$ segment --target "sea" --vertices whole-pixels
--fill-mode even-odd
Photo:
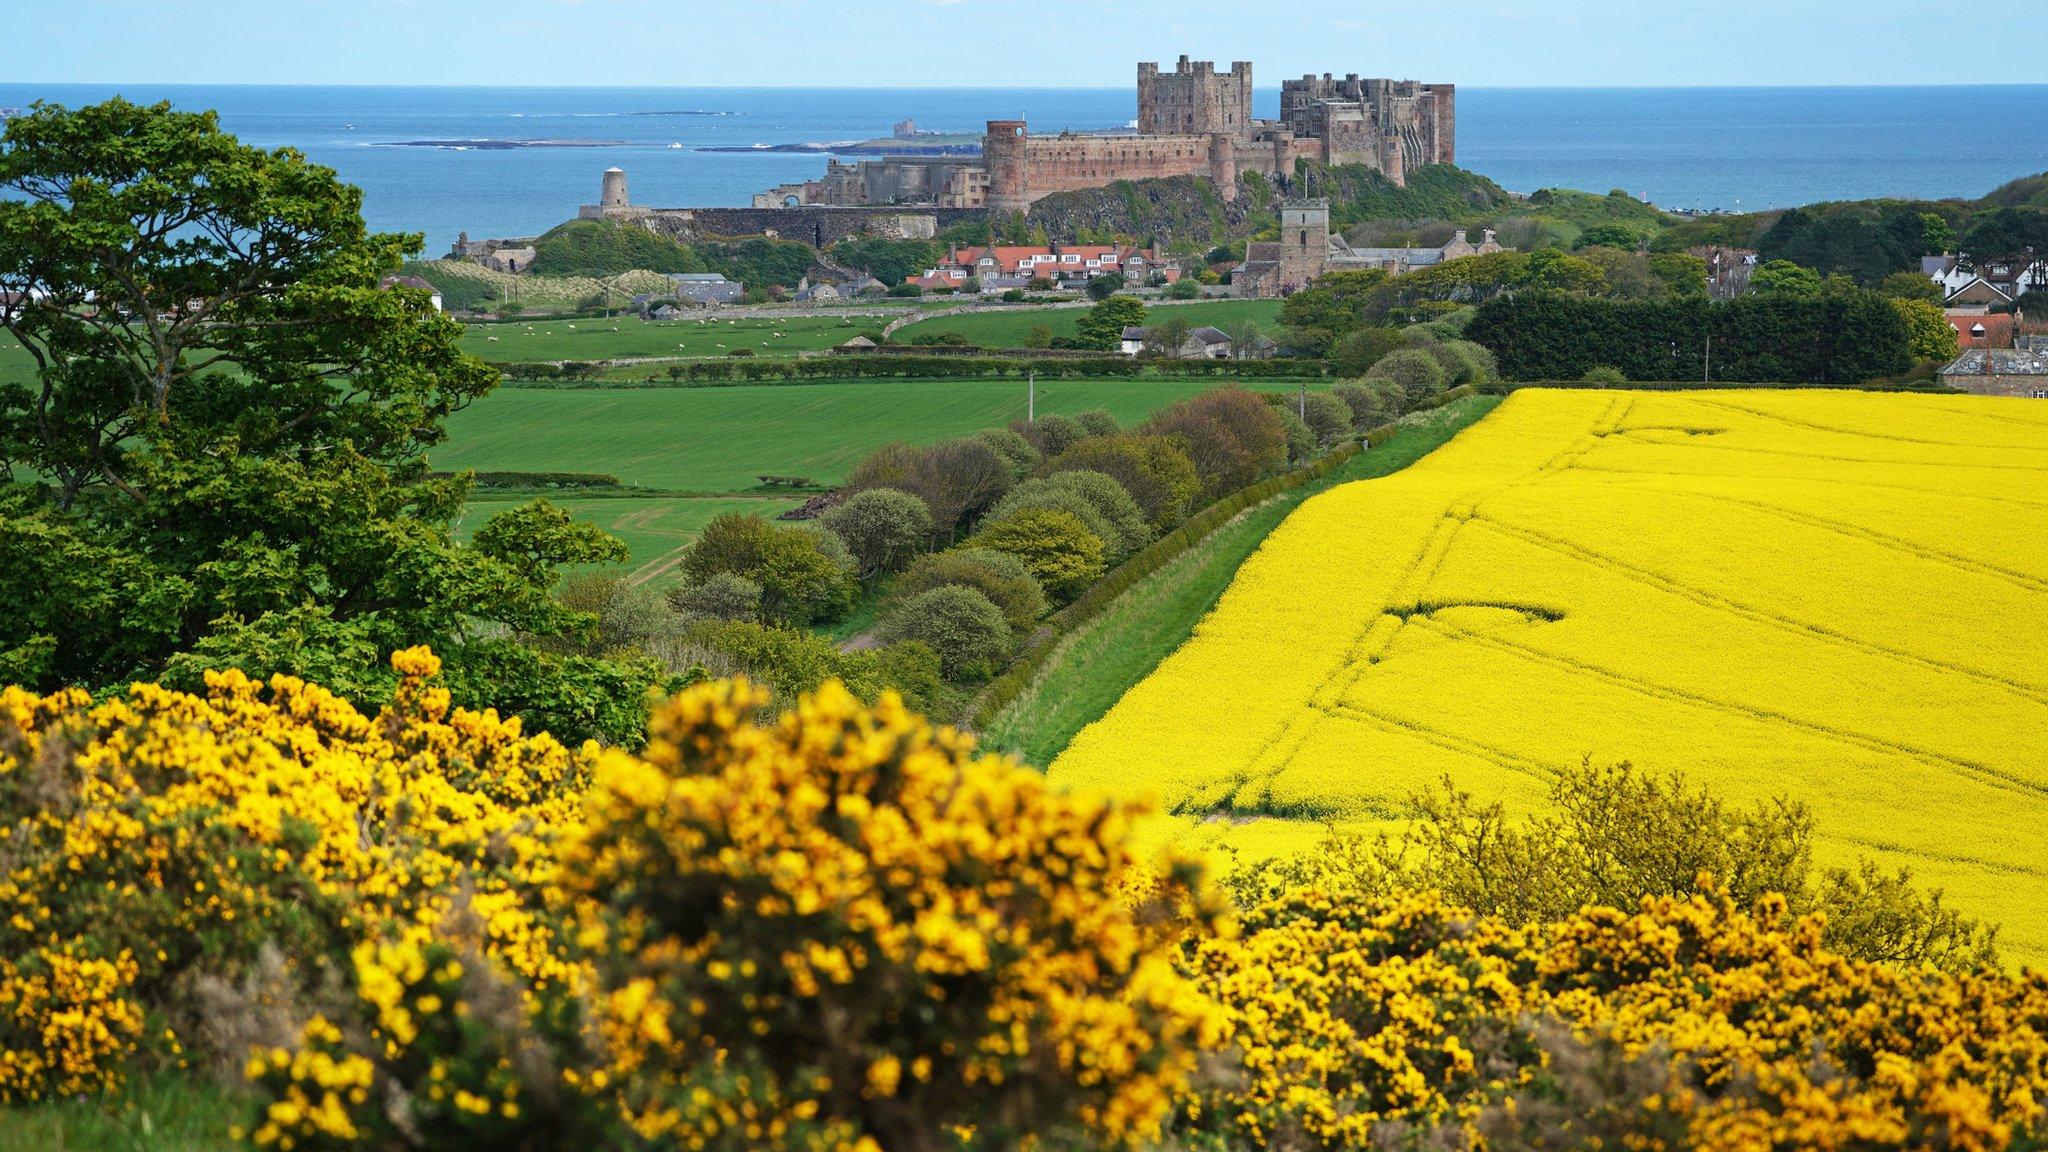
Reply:
[[[978,134],[986,119],[1022,117],[1037,131],[1120,129],[1137,115],[1133,89],[937,89],[406,87],[0,84],[0,109],[23,108],[38,100],[76,106],[113,96],[218,112],[223,127],[253,146],[296,148],[363,189],[365,217],[374,229],[423,233],[429,254],[443,253],[461,232],[474,238],[536,235],[596,200],[602,170],[615,165],[627,170],[634,202],[659,207],[747,205],[755,192],[822,173],[824,156],[762,152],[752,146],[859,140],[888,135],[894,122],[911,118],[921,130]],[[1598,192],[1620,189],[1670,209],[1748,211],[1864,197],[1976,197],[2015,177],[2048,171],[2048,85],[1994,86],[1713,88],[1461,88],[1457,108],[1458,163],[1518,192],[1563,186]],[[601,140],[582,147],[403,146],[420,141]],[[1255,92],[1255,113],[1277,117],[1279,89]]]

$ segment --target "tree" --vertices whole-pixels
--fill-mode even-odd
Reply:
[[[1908,351],[1917,360],[1929,360],[1947,363],[1955,359],[1960,352],[1958,332],[1949,324],[1939,304],[1922,299],[1891,298],[1890,302],[1908,329]]]
[[[1093,300],[1102,301],[1122,291],[1126,285],[1126,279],[1120,272],[1106,272],[1090,278],[1086,288],[1087,295]]]
[[[1029,440],[1011,428],[982,430],[974,437],[988,444],[1010,468],[1013,479],[1020,480],[1031,473],[1042,460],[1042,456]]]
[[[1013,630],[1000,609],[980,590],[955,583],[932,588],[893,605],[879,621],[881,635],[894,642],[922,642],[938,653],[946,676],[954,681],[980,681],[991,675],[1008,652]]]
[[[46,105],[8,121],[0,149],[0,320],[35,365],[31,380],[0,386],[0,468],[17,481],[0,492],[0,591],[15,607],[0,623],[0,675],[21,684],[98,686],[160,678],[198,687],[204,667],[237,668],[254,677],[318,672],[360,702],[385,699],[396,683],[381,656],[424,641],[444,649],[454,698],[465,705],[496,695],[530,705],[530,722],[570,739],[637,740],[639,697],[656,676],[649,665],[561,655],[533,645],[576,644],[599,623],[552,596],[560,566],[623,560],[623,544],[539,501],[487,521],[467,546],[450,529],[470,490],[467,478],[431,475],[425,453],[444,438],[444,418],[495,385],[496,371],[459,352],[460,329],[417,292],[379,287],[420,238],[368,233],[360,217],[360,193],[290,150],[263,152],[220,132],[215,117],[114,101],[74,111]]]
[[[1202,494],[1212,499],[1245,485],[1286,462],[1285,428],[1278,415],[1255,395],[1233,386],[1200,393],[1158,410],[1137,430],[1142,434],[1173,438],[1188,456],[1202,482]]]
[[[1192,331],[1192,327],[1186,319],[1174,316],[1150,326],[1146,331],[1145,349],[1148,353],[1168,359],[1179,359]]]
[[[1302,418],[1313,434],[1319,447],[1325,450],[1354,435],[1354,419],[1352,410],[1343,398],[1331,392],[1313,392],[1302,398],[1302,406],[1305,414]]]
[[[1640,246],[1643,236],[1639,231],[1622,224],[1610,223],[1596,225],[1582,231],[1574,247],[1581,249],[1608,247],[1632,252]]]
[[[2035,255],[2048,254],[2048,208],[2005,207],[1979,218],[1961,240],[1962,250],[1980,264],[1988,261],[2020,259],[2031,250]]]
[[[854,557],[862,578],[869,581],[895,571],[926,547],[933,533],[933,516],[922,498],[898,489],[878,488],[857,492],[821,515],[822,524],[843,542]]]
[[[1337,340],[1364,325],[1363,312],[1365,303],[1389,278],[1385,271],[1367,270],[1328,272],[1283,301],[1278,320],[1288,331],[1290,343],[1307,354],[1321,356],[1328,352]]]
[[[1128,327],[1143,326],[1147,309],[1135,296],[1113,295],[1095,304],[1077,323],[1077,336],[1083,347],[1110,352],[1119,348],[1123,330]]]
[[[683,617],[730,621],[750,621],[759,618],[763,592],[760,583],[733,572],[715,572],[701,580],[677,585],[666,594],[669,606]]]
[[[1196,299],[1201,296],[1201,285],[1197,280],[1185,277],[1169,284],[1163,293],[1169,299],[1186,301]]]
[[[1072,418],[1083,428],[1089,438],[1120,435],[1122,429],[1121,424],[1112,412],[1103,408],[1083,410]]]
[[[1011,554],[979,548],[963,547],[917,557],[890,587],[889,599],[892,604],[939,587],[956,586],[972,588],[988,598],[1002,613],[1012,631],[1021,634],[1028,631],[1046,611],[1047,603],[1043,588],[1020,559]]]
[[[1900,271],[1886,276],[1879,284],[1877,290],[1880,294],[1899,300],[1919,300],[1938,305],[1943,302],[1944,294],[1941,286],[1930,277],[1917,271]]]
[[[1815,300],[1821,296],[1822,280],[1819,272],[1811,268],[1802,267],[1785,260],[1773,260],[1758,267],[1751,276],[1748,290],[1759,295],[1797,300]]]
[[[1925,212],[1919,216],[1922,254],[1943,254],[1953,251],[1957,240],[1955,228],[1939,213]]]
[[[1329,350],[1326,357],[1333,371],[1347,377],[1362,376],[1384,355],[1403,346],[1406,340],[1399,329],[1382,327],[1357,328],[1341,336]]]
[[[969,542],[970,546],[1015,555],[1055,602],[1066,603],[1075,598],[1103,573],[1103,543],[1073,512],[1030,507],[1005,518],[987,522]]]
[[[1386,391],[1373,386],[1370,380],[1333,385],[1331,392],[1345,403],[1353,417],[1353,432],[1360,434],[1387,423],[1398,417],[1401,407],[1398,397],[1391,402]]]
[[[1450,377],[1437,358],[1428,350],[1420,348],[1405,348],[1388,354],[1376,363],[1365,379],[1390,381],[1402,389],[1405,400],[1404,407],[1411,407],[1445,390],[1449,385]]]
[[[1114,436],[1093,437],[1075,444],[1047,464],[1048,471],[1086,470],[1106,474],[1123,487],[1156,531],[1178,523],[1201,486],[1193,463],[1171,438],[1154,435],[1121,434]]]
[[[1063,469],[1026,482],[1013,491],[998,508],[1023,506],[1023,502],[1045,492],[1070,494],[1081,501],[1099,518],[1107,531],[1101,532],[1111,563],[1133,554],[1151,540],[1151,531],[1147,519],[1129,492],[1115,479],[1104,473],[1080,469]]]
[[[894,443],[876,451],[856,466],[845,487],[852,492],[878,487],[897,488],[921,498],[931,511],[933,543],[949,542],[961,525],[975,518],[1014,484],[1013,464],[984,438],[969,437],[922,447]]]
[[[1024,346],[1033,349],[1046,349],[1052,346],[1054,335],[1052,328],[1048,325],[1041,323],[1030,326],[1024,341]]]
[[[1089,438],[1091,433],[1075,418],[1055,413],[1039,417],[1033,422],[1018,421],[1011,426],[1040,452],[1042,456],[1048,458],[1059,455],[1073,445]]]
[[[683,556],[681,567],[688,580],[701,582],[718,573],[729,573],[754,582],[762,588],[761,614],[769,622],[799,625],[836,618],[851,608],[858,592],[853,571],[826,551],[819,534],[796,526],[782,527],[753,514],[726,513],[712,519]]]
[[[419,293],[380,290],[378,279],[420,248],[419,236],[367,233],[360,214],[361,192],[289,149],[265,153],[221,132],[213,113],[184,113],[115,100],[75,111],[45,104],[7,121],[0,147],[0,284],[0,324],[28,351],[36,380],[0,391],[0,463],[48,476],[58,509],[68,512],[88,489],[110,488],[139,503],[151,495],[137,462],[170,443],[189,456],[222,450],[284,458],[347,443],[364,458],[392,467],[415,461],[443,436],[441,419],[494,386],[496,372],[458,352],[459,325],[435,313]]]

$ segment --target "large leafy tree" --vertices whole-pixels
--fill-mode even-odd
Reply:
[[[443,418],[493,387],[496,374],[457,349],[460,330],[418,293],[379,285],[422,240],[366,230],[359,191],[292,151],[249,148],[221,131],[214,116],[116,101],[76,110],[40,104],[0,135],[0,324],[29,352],[32,378],[0,386],[0,628],[0,681],[101,686],[139,679],[194,680],[203,666],[314,674],[365,698],[389,689],[381,655],[423,641],[450,652],[452,677],[477,704],[493,702],[493,676],[464,666],[464,653],[492,654],[479,668],[517,668],[523,683],[593,672],[570,658],[535,652],[531,660],[508,660],[496,646],[584,630],[589,620],[560,606],[551,593],[558,564],[623,558],[619,543],[539,502],[485,524],[473,545],[458,544],[450,527],[468,495],[467,479],[430,474],[426,452],[443,438]],[[569,735],[629,736],[615,716],[594,728],[595,709],[540,717]]]

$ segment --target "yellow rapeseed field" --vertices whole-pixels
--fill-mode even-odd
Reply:
[[[1525,390],[1431,458],[1393,477],[1343,486],[1306,503],[1265,544],[1191,640],[1072,745],[1051,769],[1056,782],[1155,796],[1175,837],[1258,856],[1313,843],[1327,826],[1394,826],[1414,794],[1442,780],[1518,809],[1540,802],[1550,773],[1588,757],[1686,773],[1738,802],[1787,794],[1812,808],[1826,865],[1867,856],[1944,888],[1960,910],[2001,923],[2007,957],[2038,966],[2048,962],[2048,403],[1973,397],[1767,391],[1664,393]]]

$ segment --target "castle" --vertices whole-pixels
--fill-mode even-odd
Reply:
[[[775,188],[754,197],[754,207],[915,205],[1021,213],[1045,195],[1104,186],[1122,180],[1189,175],[1207,176],[1225,200],[1235,200],[1239,174],[1252,171],[1285,178],[1300,160],[1373,167],[1401,185],[1410,169],[1433,163],[1455,164],[1455,87],[1448,84],[1311,75],[1282,82],[1281,115],[1275,121],[1254,119],[1252,65],[1241,60],[1219,73],[1213,63],[1181,57],[1171,73],[1145,62],[1137,70],[1138,121],[1136,134],[1063,133],[1034,137],[1022,120],[988,120],[980,157],[893,157],[852,162],[829,161],[824,178]]]

